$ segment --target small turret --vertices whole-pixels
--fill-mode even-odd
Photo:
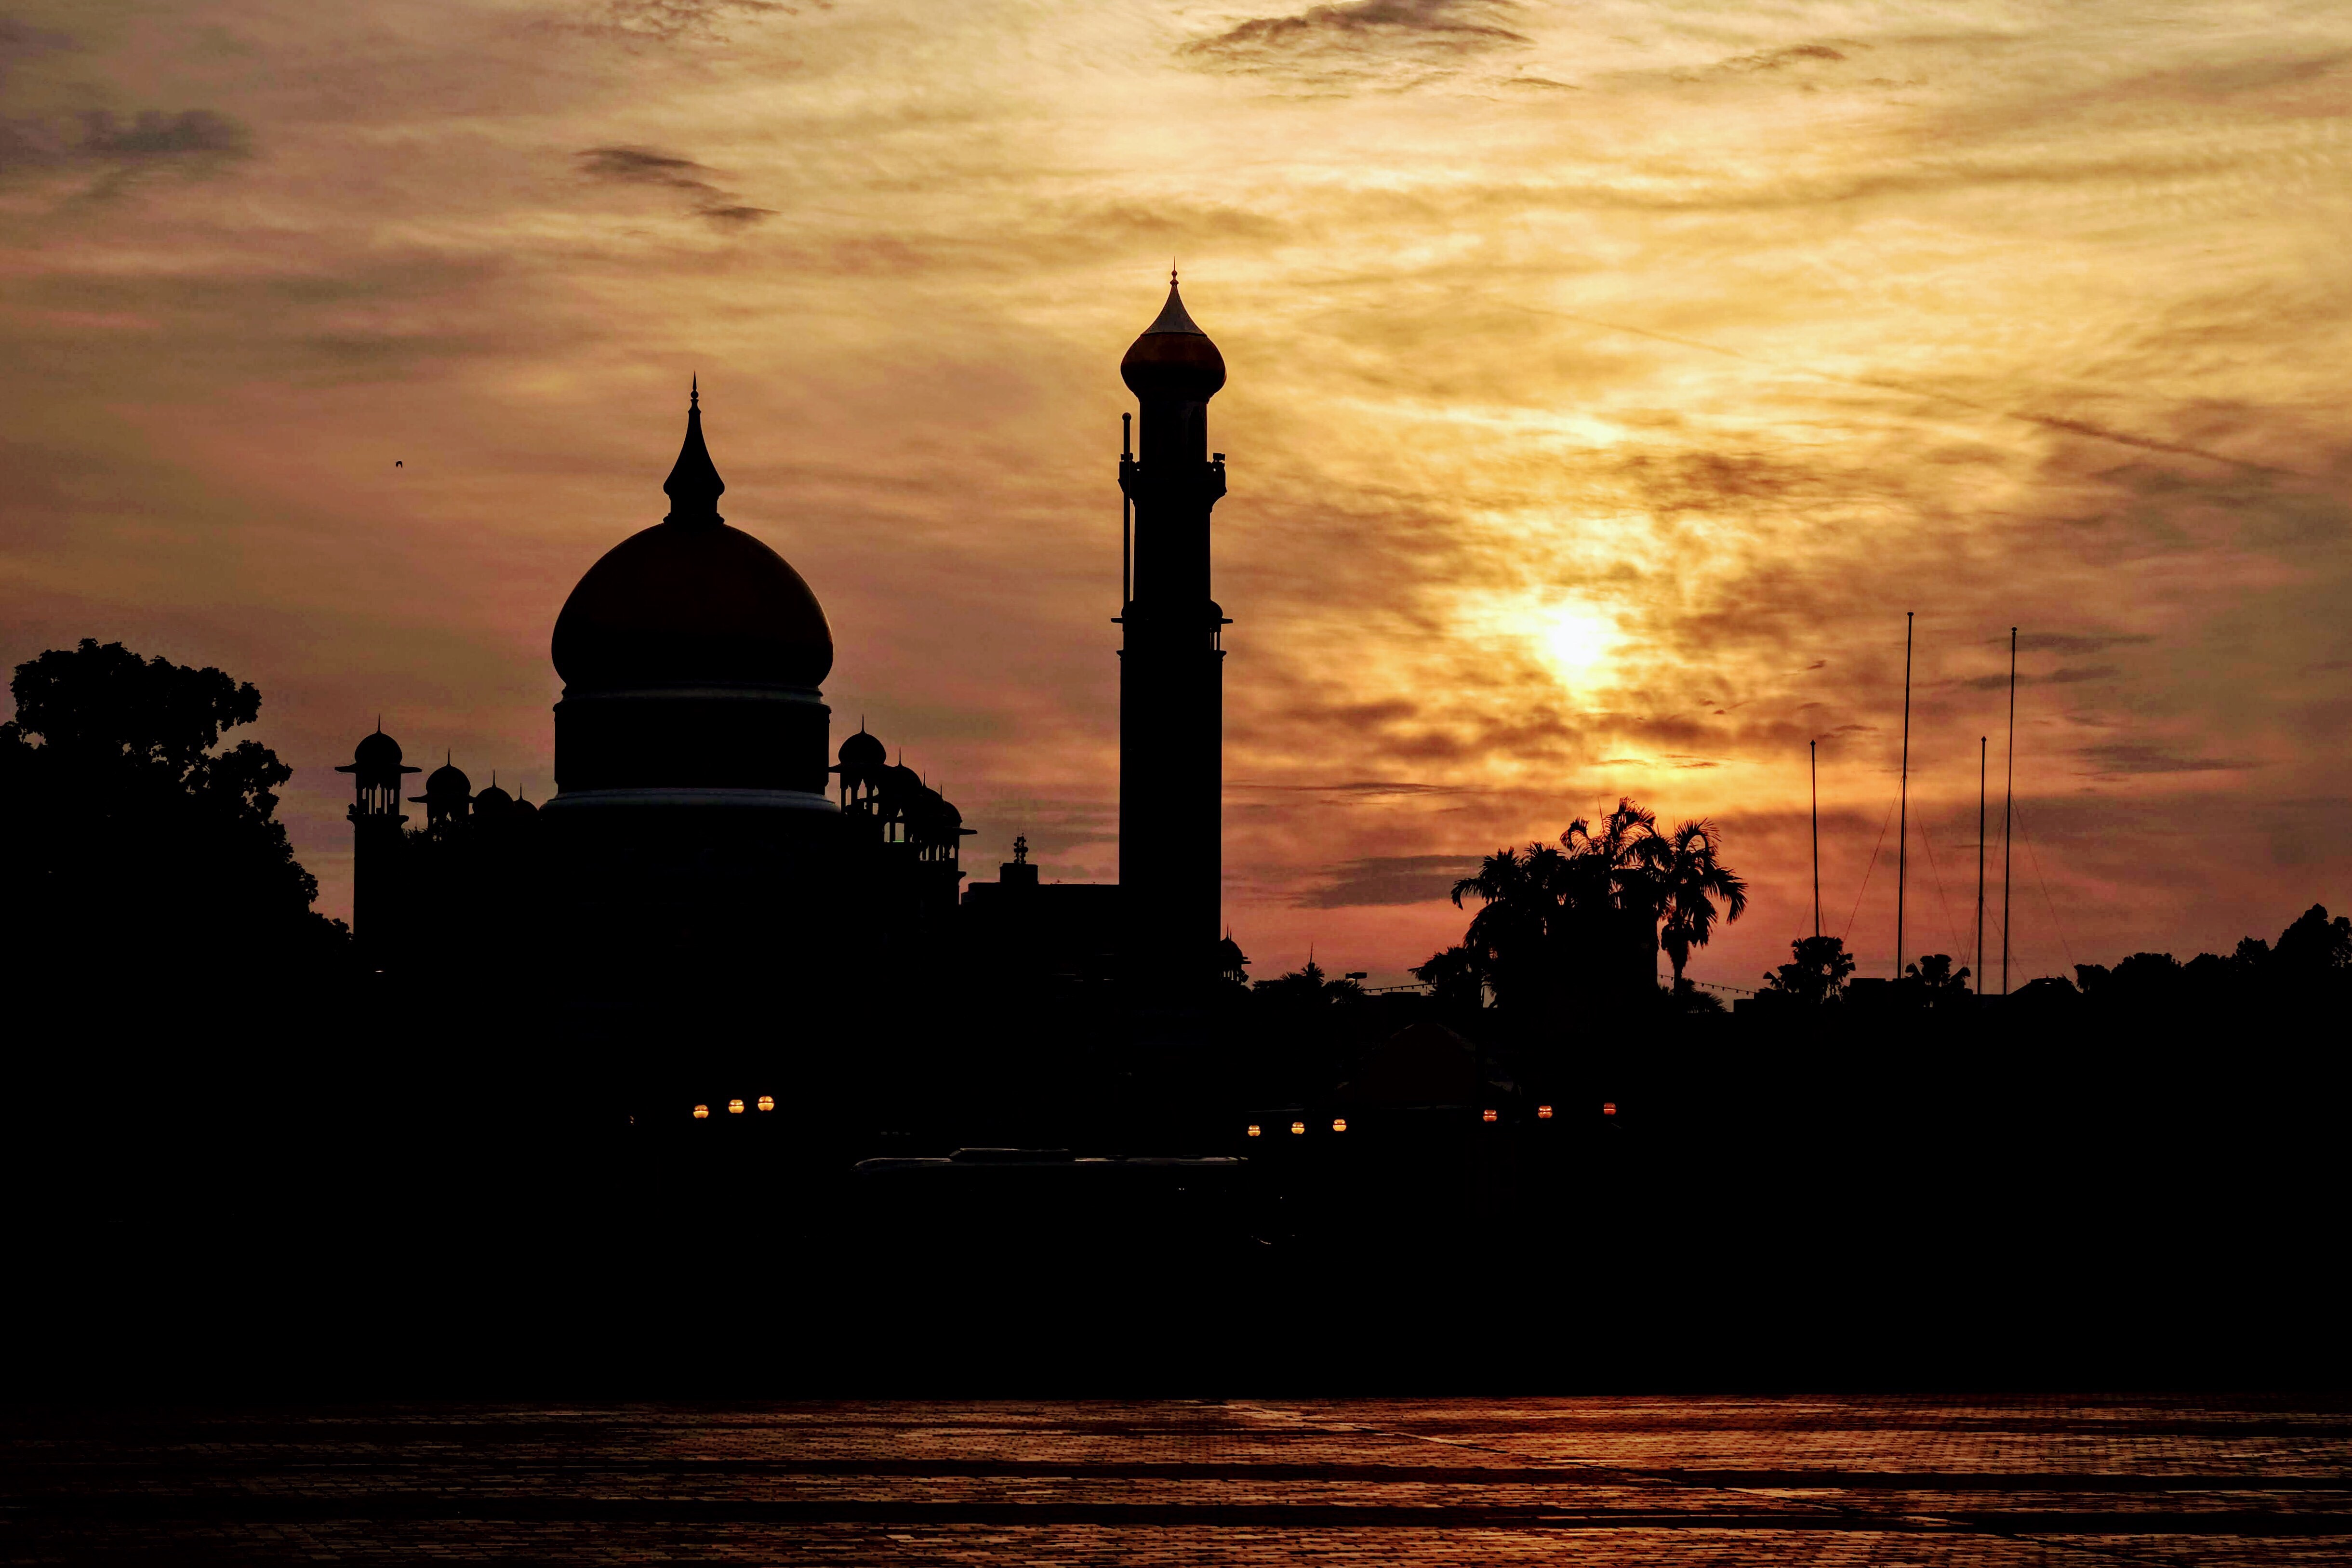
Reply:
[[[427,776],[423,795],[411,797],[411,802],[426,806],[427,831],[467,818],[474,800],[468,777],[451,762],[445,762],[445,765]]]

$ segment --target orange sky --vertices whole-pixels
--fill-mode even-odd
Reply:
[[[549,627],[571,584],[609,544],[660,516],[689,372],[698,372],[728,514],[803,570],[836,628],[835,727],[866,719],[964,808],[981,875],[1025,831],[1049,877],[1105,878],[1113,862],[1119,353],[1157,310],[1170,256],[1232,374],[1211,415],[1232,488],[1218,511],[1218,595],[1228,610],[1227,916],[1262,975],[1318,955],[1390,981],[1461,929],[1442,890],[1469,856],[1559,829],[1629,792],[1670,816],[1714,815],[1758,900],[1692,972],[1747,985],[1808,925],[1804,743],[1821,737],[1825,920],[1880,973],[1892,959],[1893,839],[1862,887],[1895,791],[1905,610],[1918,612],[1909,947],[1969,955],[1979,735],[2000,774],[2006,629],[2021,625],[2015,974],[2272,934],[2314,900],[2349,905],[2345,364],[2352,362],[2352,12],[2338,5],[1538,5],[1376,0],[1302,8],[683,0],[371,0],[371,5],[16,0],[0,39],[0,659],[94,636],[257,681],[266,740],[299,768],[282,810],[334,913],[349,903],[344,780],[331,771],[378,712],[406,746],[542,799],[551,789]]]

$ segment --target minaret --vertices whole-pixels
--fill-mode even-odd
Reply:
[[[399,808],[403,777],[421,771],[405,763],[398,742],[382,731],[380,721],[376,731],[362,738],[354,751],[354,761],[335,770],[355,775],[356,799],[346,814],[354,829],[352,935],[371,963],[380,962],[390,948],[400,920],[402,828],[407,819]]]
[[[1173,272],[1166,305],[1121,361],[1121,376],[1140,405],[1139,452],[1121,458],[1120,485],[1135,510],[1131,581],[1122,616],[1120,750],[1119,879],[1129,973],[1148,984],[1163,981],[1180,993],[1213,976],[1221,925],[1222,627],[1226,622],[1211,589],[1211,511],[1226,489],[1223,458],[1206,450],[1205,405],[1226,380],[1223,356],[1183,309]]]

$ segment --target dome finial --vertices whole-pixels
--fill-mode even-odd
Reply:
[[[726,486],[715,468],[704,440],[698,412],[698,374],[690,378],[690,399],[687,432],[677,458],[663,488],[674,504],[665,521],[689,524],[723,522],[715,507]]]
[[[1201,327],[1191,319],[1181,295],[1176,268],[1171,265],[1169,291],[1160,312],[1132,344],[1121,363],[1121,378],[1140,399],[1183,403],[1205,403],[1224,384],[1225,373],[1222,356]]]

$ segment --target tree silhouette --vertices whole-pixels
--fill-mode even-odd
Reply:
[[[1483,906],[1473,917],[1462,942],[1495,992],[1498,1007],[1536,1006],[1553,991],[1567,942],[1575,930],[1574,894],[1567,856],[1549,846],[1532,845],[1524,852],[1507,847],[1485,858],[1476,872],[1455,882],[1450,895],[1458,909],[1468,897],[1481,900]]]
[[[1440,951],[1411,972],[1429,987],[1438,1006],[1450,1012],[1475,1011],[1485,1006],[1486,969],[1477,952],[1465,942]]]
[[[7,902],[11,957],[105,964],[124,981],[193,965],[205,966],[220,994],[236,994],[256,966],[318,957],[339,943],[342,928],[311,911],[317,882],[295,859],[274,808],[291,770],[268,748],[248,740],[217,752],[223,732],[257,718],[260,693],[215,668],[191,668],[84,638],[74,651],[50,650],[15,669],[16,719],[0,727],[0,806],[15,825],[15,887]],[[220,967],[225,953],[236,954],[236,967]]]
[[[1808,936],[1791,942],[1792,961],[1766,974],[1768,990],[1814,1005],[1823,1005],[1843,996],[1845,983],[1854,971],[1855,960],[1845,952],[1841,937]]]
[[[1622,796],[1596,828],[1579,817],[1559,837],[1570,861],[1570,878],[1581,894],[1578,903],[1591,912],[1590,940],[1596,939],[1612,962],[1602,967],[1614,1000],[1628,1001],[1654,993],[1660,921],[1667,895],[1656,874],[1658,838],[1654,814]]]
[[[1579,817],[1560,835],[1558,847],[1539,844],[1497,850],[1451,889],[1457,909],[1472,897],[1483,902],[1465,936],[1462,959],[1436,958],[1471,965],[1494,991],[1498,1007],[1553,1013],[1567,1005],[1574,976],[1588,979],[1575,989],[1580,999],[1624,1002],[1655,994],[1656,957],[1663,943],[1673,958],[1677,994],[1691,949],[1706,944],[1718,920],[1738,918],[1747,906],[1747,884],[1719,861],[1719,832],[1706,819],[1685,822],[1667,834],[1658,831],[1654,813],[1625,797],[1598,823]]]
[[[1673,967],[1673,988],[1678,995],[1685,990],[1684,973],[1692,948],[1706,946],[1719,917],[1727,922],[1738,920],[1745,912],[1748,895],[1745,880],[1719,862],[1720,833],[1708,818],[1683,822],[1667,834],[1653,836],[1644,842],[1643,858],[1663,916],[1659,941]]]
[[[1311,958],[1302,968],[1276,977],[1254,982],[1252,992],[1278,1005],[1324,1005],[1358,999],[1364,994],[1361,984],[1352,978],[1328,979],[1325,971]]]
[[[1971,1000],[1968,983],[1971,971],[1964,966],[1954,972],[1952,958],[1947,954],[1927,954],[1905,967],[1904,982],[1917,1001],[1934,1008],[1965,1005]]]
[[[2295,979],[2315,979],[2339,973],[2352,968],[2352,918],[2339,916],[2331,921],[2325,905],[2315,904],[2283,931],[2270,955],[2271,966],[2283,975]]]

